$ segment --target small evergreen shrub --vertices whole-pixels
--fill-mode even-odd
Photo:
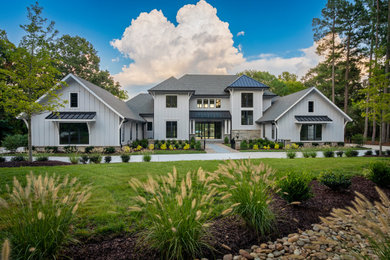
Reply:
[[[349,149],[345,151],[346,158],[347,157],[357,157],[358,155],[358,151],[351,149]]]
[[[280,196],[289,202],[298,202],[303,201],[308,199],[312,196],[311,191],[309,184],[311,180],[310,176],[303,172],[298,173],[296,172],[287,172],[286,176],[277,181],[277,187],[280,189],[279,194]]]
[[[23,135],[18,134],[14,135],[7,135],[3,140],[1,144],[4,147],[12,152],[15,152],[17,148],[22,147],[27,147],[28,145],[28,139],[27,135]]]
[[[286,152],[287,158],[294,159],[296,156],[296,152],[292,150],[289,150]]]
[[[362,146],[364,143],[364,138],[362,134],[356,134],[351,137],[352,142],[358,144],[356,145]]]
[[[28,160],[26,159],[27,158],[21,155],[17,155],[19,156],[15,156],[11,158],[11,161],[14,162],[20,162]]]
[[[386,155],[390,156],[390,150],[388,148],[386,151]]]
[[[89,146],[85,147],[85,153],[90,153],[94,150],[94,146]]]
[[[379,156],[380,152],[379,150],[375,150],[375,155],[378,156]]]
[[[304,158],[309,158],[311,154],[311,152],[309,151],[303,151],[302,153]]]
[[[369,171],[368,178],[379,186],[384,187],[390,187],[390,163],[382,161],[372,163],[369,168]]]
[[[346,189],[351,185],[351,181],[349,177],[340,172],[326,171],[322,173],[321,173],[319,178],[320,182],[333,190],[341,190]]]
[[[77,148],[76,150],[76,146],[64,146],[64,152],[67,153],[71,153],[76,152]]]
[[[105,163],[110,163],[112,159],[112,157],[110,156],[105,156],[104,159]]]
[[[90,163],[94,163],[97,164],[101,163],[102,159],[102,157],[99,153],[98,155],[92,155],[89,157]]]
[[[337,151],[336,154],[338,157],[342,157],[344,153],[344,151]]]
[[[6,162],[6,158],[1,156],[0,157],[0,163],[5,162]]]
[[[58,147],[56,146],[46,146],[44,149],[46,153],[58,153]]]
[[[337,142],[337,146],[339,146],[344,147],[345,143],[343,142]]]
[[[311,151],[310,153],[310,157],[315,158],[317,157],[317,152],[315,151]]]
[[[122,154],[121,156],[122,162],[127,163],[128,163],[130,159],[130,155],[126,154]]]
[[[319,143],[315,142],[314,143],[313,141],[312,146],[315,147],[319,146]]]
[[[76,155],[73,155],[69,156],[69,161],[73,164],[78,164],[79,161],[81,161],[80,157],[75,154]]]
[[[199,141],[197,141],[195,145],[195,149],[198,150],[202,150],[201,142]]]
[[[372,155],[373,154],[372,150],[367,150],[365,153],[365,155]]]
[[[147,139],[143,139],[139,141],[141,142],[139,143],[145,150],[148,146],[148,140]]]
[[[229,144],[229,137],[227,136],[225,136],[224,140],[224,144]]]
[[[89,156],[87,155],[82,155],[80,159],[80,162],[83,164],[87,164],[89,160]]]
[[[150,162],[151,160],[151,155],[149,154],[144,154],[143,157],[143,161],[146,162]]]
[[[104,149],[104,153],[107,154],[111,154],[115,153],[115,147],[111,147],[113,146],[109,147],[105,147]]]
[[[48,159],[48,156],[40,155],[38,156],[37,156],[35,160],[38,161],[42,161],[40,162],[44,161],[48,161],[49,157]]]
[[[325,150],[323,153],[324,157],[328,158],[333,157],[334,157],[334,151],[330,150]]]
[[[240,149],[243,150],[247,150],[248,148],[248,144],[246,140],[243,140],[240,144]]]
[[[299,146],[297,147],[303,147],[304,145],[304,143],[302,142],[298,142],[295,144]]]

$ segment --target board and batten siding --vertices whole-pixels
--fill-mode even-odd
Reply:
[[[166,140],[166,121],[177,121],[177,136],[177,140],[189,140],[189,103],[190,95],[186,93],[184,94],[153,94],[154,102],[154,139],[159,140]],[[166,108],[166,95],[171,96],[177,96],[177,108]]]
[[[68,86],[59,90],[60,98],[64,100],[68,100],[68,103],[58,109],[59,112],[64,111],[96,112],[96,121],[89,124],[89,145],[94,146],[119,146],[119,127],[120,117],[87,90],[72,79],[68,81]],[[44,119],[52,112],[44,112],[44,113],[32,116],[32,146],[59,146],[59,134],[58,123]],[[70,104],[69,101],[70,93],[78,93],[78,108],[70,108]]]
[[[132,142],[138,139],[139,140],[143,139],[143,125],[145,125],[141,122],[129,120],[129,121],[124,122],[121,127],[121,144],[124,145],[130,144]],[[138,126],[138,130],[137,132],[137,128]]]
[[[300,142],[300,125],[295,123],[296,119],[295,118],[296,115],[318,115],[316,116],[324,115],[328,116],[332,121],[331,123],[323,124],[322,131],[322,140],[310,141],[306,142],[344,142],[344,125],[345,121],[343,114],[335,108],[326,100],[315,91],[313,91],[310,93],[278,120],[277,124],[278,126],[278,134],[277,138],[285,140],[291,140],[291,142]],[[314,101],[314,112],[308,112],[308,101]]]

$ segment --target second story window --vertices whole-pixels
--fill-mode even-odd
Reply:
[[[241,107],[253,107],[253,93],[241,93]]]
[[[197,99],[197,108],[202,108],[202,99]]]
[[[70,93],[70,107],[73,108],[77,108],[78,106],[78,93]]]
[[[206,99],[203,99],[203,106],[204,108],[208,108],[208,101],[210,100]]]
[[[166,96],[166,107],[169,108],[177,108],[177,96]]]
[[[314,101],[309,101],[308,104],[308,112],[314,112]]]
[[[209,106],[210,108],[214,108],[215,106],[215,100],[214,99],[210,99],[209,102]]]
[[[216,108],[221,108],[221,99],[216,99]]]

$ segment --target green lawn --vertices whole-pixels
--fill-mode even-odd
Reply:
[[[21,180],[31,171],[37,174],[55,174],[64,175],[68,174],[72,177],[76,177],[84,184],[90,184],[92,187],[92,198],[79,210],[79,218],[76,224],[76,234],[90,235],[94,233],[117,232],[124,230],[128,230],[131,226],[135,216],[130,214],[127,209],[131,202],[132,191],[129,187],[128,182],[131,177],[137,177],[144,180],[148,175],[153,175],[164,174],[172,170],[175,165],[180,176],[191,170],[195,170],[198,166],[208,171],[214,171],[222,161],[183,161],[181,162],[166,162],[99,164],[77,165],[66,166],[42,167],[0,168],[0,194],[4,194],[6,184],[11,185],[14,176]],[[336,169],[344,171],[350,174],[360,174],[363,168],[369,165],[370,162],[389,159],[356,157],[354,158],[336,158],[284,159],[263,159],[253,160],[258,163],[262,161],[268,164],[272,167],[277,170],[278,174],[283,175],[285,171],[293,170],[310,172],[315,175],[326,169]]]
[[[327,150],[336,151],[357,150],[370,150],[369,148],[361,147],[326,147],[328,148],[322,147],[306,147],[304,148],[300,148],[296,149],[297,152],[312,151],[323,151]],[[285,149],[277,149],[279,150],[272,149],[268,150],[260,149],[258,150],[248,149],[246,150],[238,150],[241,152],[285,152]]]

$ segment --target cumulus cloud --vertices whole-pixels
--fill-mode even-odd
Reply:
[[[233,68],[230,72],[233,73],[240,72],[248,69],[266,71],[270,72],[271,74],[278,75],[285,71],[298,75],[299,77],[304,76],[309,69],[316,66],[320,62],[323,60],[323,57],[318,55],[316,52],[317,44],[313,42],[313,45],[307,48],[300,49],[300,55],[295,57],[285,58],[272,54],[261,54],[251,60],[247,60]]]
[[[242,54],[233,45],[233,36],[229,29],[229,24],[220,20],[217,15],[217,10],[203,0],[201,0],[195,5],[190,4],[182,7],[176,15],[177,26],[167,20],[162,11],[154,10],[148,13],[141,13],[137,19],[133,19],[130,26],[126,28],[121,39],[111,40],[111,45],[133,61],[128,66],[124,66],[121,72],[113,76],[124,86],[145,85],[158,82],[172,76],[179,76],[186,73],[226,74],[234,67],[245,61]]]
[[[110,61],[115,62],[119,62],[119,57],[115,57],[117,58],[114,58]]]
[[[243,31],[241,31],[237,33],[237,36],[244,36],[245,34],[245,32]]]

